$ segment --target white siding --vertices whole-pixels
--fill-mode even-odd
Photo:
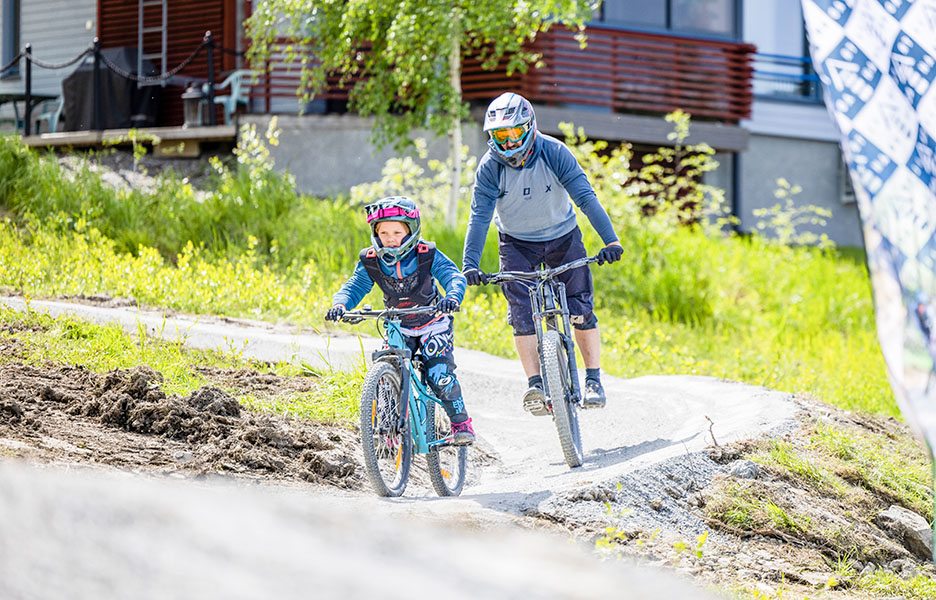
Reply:
[[[763,99],[755,99],[752,109],[752,119],[743,121],[741,125],[752,133],[766,135],[832,142],[838,143],[839,137],[838,132],[824,104],[800,103],[778,101]]]
[[[36,58],[48,63],[61,63],[72,59],[91,44],[96,32],[96,0],[22,0],[20,4],[20,45],[31,44],[33,53]],[[32,75],[32,92],[57,95],[61,95],[61,82],[76,66],[53,70],[40,68],[33,64]],[[21,59],[19,77],[0,81],[0,93],[24,92],[25,83],[25,64]],[[2,108],[2,117],[12,118],[12,108],[5,104]]]

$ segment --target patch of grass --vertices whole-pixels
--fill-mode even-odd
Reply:
[[[936,580],[924,575],[919,575],[905,580],[897,574],[881,570],[876,570],[871,573],[857,579],[853,587],[857,590],[872,593],[876,597],[884,598],[891,597],[895,598],[900,597],[909,600],[929,600],[936,597]]]
[[[764,465],[772,466],[804,484],[834,495],[840,498],[847,498],[850,491],[845,483],[834,471],[828,470],[824,457],[803,453],[789,442],[781,440],[770,440],[765,450],[752,455],[751,459]]]
[[[809,529],[810,521],[809,517],[799,514],[780,500],[771,498],[766,489],[759,485],[734,482],[727,483],[722,487],[718,496],[712,499],[706,507],[706,513],[709,517],[738,529],[755,532],[768,532],[773,531],[796,534],[805,532]]]
[[[878,514],[892,504],[900,504],[933,522],[933,496],[929,458],[925,450],[906,427],[893,420],[866,418],[867,424],[860,426],[843,418],[817,420],[786,440],[764,440],[747,448],[741,455],[763,465],[764,473],[754,481],[716,480],[706,511],[713,524],[724,523],[727,527],[749,531],[780,531],[815,549],[839,567],[857,559],[883,564],[902,555],[898,542],[881,541],[885,536],[873,524]]]
[[[923,516],[932,523],[934,517],[933,506],[932,473],[928,457],[923,446],[910,436],[893,434],[872,435],[846,431],[827,425],[818,424],[810,438],[814,448],[831,456],[838,461],[834,466],[836,475],[875,494],[888,498]]]
[[[243,359],[237,351],[206,351],[189,349],[184,346],[184,332],[180,332],[177,340],[169,342],[147,336],[142,326],[134,338],[115,325],[100,325],[67,316],[53,317],[37,311],[15,311],[0,305],[0,340],[15,338],[18,342],[13,353],[0,356],[0,362],[15,360],[40,365],[47,362],[82,365],[93,371],[100,373],[146,364],[163,375],[162,389],[169,394],[185,395],[209,383],[197,370],[201,367],[213,367],[225,369],[249,369],[286,375],[294,368],[288,365],[270,366]],[[357,419],[356,401],[363,378],[361,373],[330,372],[323,376],[306,373],[317,378],[316,392],[260,398],[236,389],[226,389],[241,403],[251,410],[287,414],[298,417],[347,425],[355,423]]]
[[[349,373],[328,369],[325,373],[315,375],[318,379],[319,387],[315,393],[293,394],[280,395],[270,398],[257,398],[251,395],[240,398],[239,401],[248,408],[260,412],[272,412],[299,418],[307,418],[312,420],[350,425],[357,424],[359,417],[359,401],[361,389],[366,371],[359,367]],[[309,371],[305,369],[304,374],[309,375]]]

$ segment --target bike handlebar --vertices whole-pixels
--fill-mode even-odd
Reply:
[[[551,279],[568,270],[581,267],[599,260],[596,255],[591,257],[584,257],[556,267],[547,269],[541,269],[527,272],[521,271],[504,271],[488,274],[482,273],[482,283],[486,284],[490,283],[496,285],[518,280]]]
[[[417,306],[406,308],[387,308],[374,310],[369,307],[348,311],[342,314],[341,321],[351,324],[359,323],[364,320],[370,318],[378,319],[383,318],[392,319],[398,316],[421,314],[434,314],[440,312],[433,306]]]

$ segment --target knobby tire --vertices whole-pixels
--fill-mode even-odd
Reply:
[[[554,420],[564,457],[569,467],[574,468],[582,465],[583,457],[578,419],[575,406],[571,400],[571,392],[567,358],[559,333],[555,330],[546,330],[542,340],[542,349],[547,392],[551,400]]]
[[[458,496],[462,490],[465,482],[467,463],[467,448],[463,446],[444,446],[430,449],[427,455],[427,464],[431,482],[434,489],[439,496]],[[447,437],[451,434],[451,423],[442,406],[434,401],[429,401],[427,408],[427,440],[430,442]]]
[[[366,375],[362,390],[360,409],[360,426],[366,476],[377,494],[386,497],[397,497],[403,493],[407,484],[413,452],[413,439],[411,434],[409,417],[404,421],[401,431],[399,414],[401,410],[406,410],[407,402],[401,398],[401,374],[397,365],[386,361],[376,361]]]

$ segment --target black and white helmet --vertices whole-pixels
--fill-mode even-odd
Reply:
[[[486,111],[483,130],[489,134],[488,146],[510,166],[521,167],[532,151],[536,133],[536,123],[533,108],[528,100],[516,93],[508,92],[501,95],[491,102]],[[522,142],[520,146],[507,150],[504,145],[509,141],[514,143]]]

